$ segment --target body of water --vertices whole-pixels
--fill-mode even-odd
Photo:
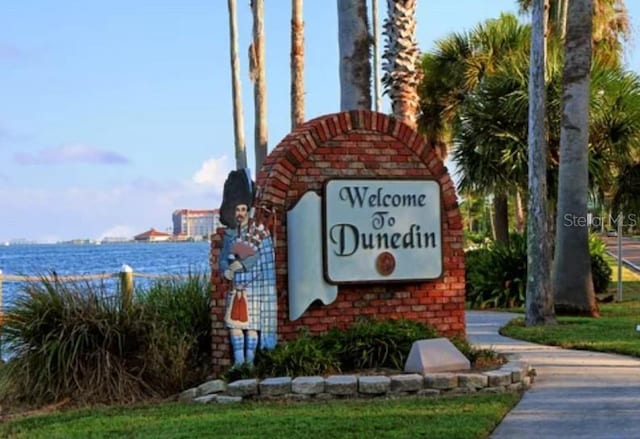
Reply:
[[[210,273],[209,258],[210,242],[165,243],[120,243],[97,245],[53,244],[0,246],[0,269],[4,275],[46,275],[54,272],[59,276],[119,273],[124,264],[129,265],[135,273],[152,274],[186,274],[190,272]],[[20,289],[20,282],[12,282],[4,280],[2,284],[3,307],[10,303]],[[145,280],[136,277],[136,284]]]

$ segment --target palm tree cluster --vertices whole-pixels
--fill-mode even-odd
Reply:
[[[638,210],[640,202],[640,132],[640,77],[622,68],[622,49],[631,27],[623,0],[516,0],[524,14],[533,10],[532,24],[525,24],[509,13],[480,24],[470,31],[452,34],[437,43],[436,48],[421,59],[416,40],[416,0],[387,0],[383,83],[391,100],[393,116],[425,133],[426,140],[444,159],[449,145],[453,145],[451,156],[459,171],[459,188],[466,198],[492,198],[493,228],[495,239],[506,242],[509,236],[509,204],[515,204],[517,231],[524,229],[524,200],[528,198],[529,220],[536,217],[535,227],[529,222],[529,264],[548,271],[551,243],[555,246],[553,286],[556,305],[591,316],[597,314],[588,260],[587,227],[567,227],[566,217],[586,218],[588,201],[607,212]],[[337,0],[339,32],[341,110],[370,109],[373,100],[379,109],[377,88],[372,100],[371,83],[377,84],[377,1],[372,0],[374,34],[369,34],[368,0]],[[264,85],[264,61],[263,0],[251,0],[255,34],[250,53],[256,111],[256,160],[258,169],[267,149],[266,108]],[[302,0],[292,0],[292,128],[304,120],[303,69]],[[235,0],[229,0],[234,109],[239,106],[235,20]],[[240,110],[234,114],[238,167],[246,162]],[[370,62],[372,44],[374,57],[373,70]],[[554,320],[547,314],[542,321]]]
[[[454,33],[437,42],[435,50],[425,55],[422,61],[424,77],[420,85],[421,111],[419,122],[420,128],[432,143],[453,145],[451,157],[458,167],[460,192],[477,196],[491,196],[493,201],[495,236],[501,240],[507,240],[508,214],[506,202],[531,190],[529,178],[529,130],[531,25],[521,23],[516,16],[506,15],[480,24],[468,32]],[[640,206],[633,191],[640,182],[640,77],[621,68],[621,42],[628,33],[628,19],[622,0],[600,0],[595,2],[595,9],[610,18],[593,20],[593,62],[586,72],[591,75],[586,114],[588,118],[588,157],[585,153],[585,187],[592,202],[614,210],[624,206],[627,212]],[[558,203],[558,194],[569,193],[566,189],[559,191],[559,169],[563,160],[569,172],[576,172],[575,153],[560,147],[562,143],[568,144],[571,139],[560,139],[572,133],[560,128],[571,114],[580,114],[573,108],[565,108],[574,92],[567,92],[567,71],[572,58],[563,51],[564,39],[572,38],[566,23],[559,23],[567,14],[567,2],[552,0],[548,18],[552,32],[546,42],[544,122],[548,147],[547,190],[549,217],[555,219],[556,208],[567,213],[566,203]],[[564,247],[575,256],[575,247],[562,245],[561,215],[557,224],[550,220],[551,237],[556,230],[556,256]],[[554,268],[554,273],[563,273],[567,266]],[[588,195],[579,196],[586,209]],[[522,0],[521,6],[529,8],[532,2]],[[570,261],[569,257],[560,257],[556,261]],[[556,303],[559,290],[555,287]]]

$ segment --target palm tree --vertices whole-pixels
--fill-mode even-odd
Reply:
[[[468,32],[454,33],[436,43],[436,48],[433,52],[425,54],[422,61],[423,78],[419,89],[421,106],[419,126],[430,142],[444,146],[451,143],[459,110],[466,97],[480,84],[485,77],[493,72],[502,62],[515,54],[526,53],[530,37],[530,30],[521,24],[515,16],[503,13],[498,19],[488,20]]]
[[[624,0],[594,0],[592,20],[592,40],[594,57],[610,67],[619,67],[622,59],[622,42],[630,36],[631,28],[627,9]],[[549,12],[548,16],[553,34],[563,40],[566,34],[566,27],[568,12],[568,0],[550,0]],[[532,0],[517,0],[521,10],[525,12],[531,10]]]
[[[466,108],[471,111],[482,105],[483,96],[474,94],[484,80],[510,59],[517,56],[521,59],[528,46],[529,29],[518,22],[515,16],[506,14],[495,20],[489,20],[469,32],[454,34],[437,43],[437,50],[423,57],[424,78],[420,86],[421,108],[420,128],[435,148],[446,149],[443,145],[451,142],[456,135],[460,141],[454,154],[454,159],[458,164],[463,175],[460,185],[460,189],[482,188],[493,193],[495,234],[498,241],[506,242],[508,238],[508,193],[515,188],[513,179],[507,176],[509,171],[499,172],[495,166],[490,172],[483,164],[498,163],[488,157],[496,158],[495,142],[482,144],[475,136],[481,133],[488,135],[489,131],[476,130],[477,126],[470,124],[466,125],[460,121],[461,108]],[[477,160],[485,151],[489,154],[484,160]],[[465,138],[465,132],[471,135]]]
[[[591,57],[592,0],[573,0],[569,5],[566,37],[565,42],[565,61],[563,73],[563,94],[557,217],[556,222],[556,246],[552,274],[556,312],[563,313],[597,316],[597,308],[592,280],[588,240],[587,212],[588,186],[589,101]]]
[[[267,131],[266,74],[265,70],[266,66],[264,29],[264,0],[251,0],[251,5],[253,20],[253,41],[249,49],[250,67],[250,76],[254,84],[255,141],[254,147],[255,153],[256,173],[259,172],[263,162],[266,157],[268,148],[268,136]]]
[[[384,24],[386,40],[385,51],[383,57],[386,61],[383,65],[384,74],[383,82],[390,97],[392,106],[392,112],[395,117],[413,128],[417,128],[417,117],[419,110],[419,101],[418,88],[421,72],[419,66],[419,58],[420,54],[416,40],[416,12],[417,0],[387,0],[388,17]]]
[[[484,238],[490,235],[490,229],[491,227],[490,220],[487,216],[488,206],[485,197],[477,195],[478,194],[471,191],[461,193],[460,211],[462,215],[464,229],[473,236],[474,234],[476,240],[480,239],[484,240]]]
[[[292,129],[304,122],[305,118],[304,76],[304,33],[303,10],[303,0],[292,0],[291,40],[291,123]]]
[[[472,91],[467,94],[458,111],[458,121],[454,127],[454,143],[453,158],[460,171],[459,189],[470,190],[475,194],[481,191],[492,192],[500,188],[508,188],[509,194],[519,188],[524,194],[528,189],[528,132],[529,82],[528,77],[529,57],[522,53],[505,62],[503,62]],[[615,190],[614,183],[619,170],[626,165],[640,160],[640,78],[632,72],[626,72],[597,64],[593,66],[590,97],[589,188],[591,195],[603,192],[609,197]],[[548,128],[546,137],[548,145],[547,197],[550,209],[556,201],[560,138],[562,87],[562,66],[558,49],[551,40],[547,62],[546,111],[545,124]]]
[[[617,217],[620,212],[634,215],[633,219],[635,221],[640,210],[640,161],[626,166],[625,166],[618,175],[616,179],[616,187],[613,199],[613,207]]]
[[[592,37],[594,57],[608,66],[617,67],[621,66],[623,47],[622,42],[629,38],[631,31],[629,16],[624,0],[594,0],[593,23],[593,30]]]
[[[591,74],[591,102],[589,143],[590,191],[592,197],[606,208],[616,192],[626,192],[624,185],[620,186],[619,173],[640,160],[640,93],[640,78],[637,74],[618,69],[602,68],[600,64],[595,64]]]
[[[420,128],[430,141],[454,144],[453,158],[461,174],[459,189],[510,194],[521,192],[526,195],[528,184],[527,177],[528,155],[527,146],[528,130],[528,81],[530,30],[513,16],[504,16],[497,20],[490,20],[478,26],[470,32],[453,34],[438,42],[435,50],[423,57],[424,78],[421,85],[421,110]],[[598,83],[593,91],[591,110],[593,114],[591,153],[589,168],[592,189],[610,184],[613,157],[609,151],[617,150],[617,154],[624,154],[624,149],[633,143],[621,140],[611,144],[612,139],[631,138],[631,132],[639,133],[629,121],[634,114],[620,104],[638,95],[630,85],[616,85],[620,80],[614,69],[607,69],[601,64],[594,66]],[[559,160],[559,146],[561,95],[561,56],[557,41],[550,39],[548,43],[547,127],[548,155],[549,165],[547,174],[549,218],[555,218],[554,204],[557,193],[557,168]],[[548,230],[553,230],[556,222],[550,222]]]
[[[370,45],[370,38],[368,28],[367,0],[337,0],[338,12],[340,82],[341,100],[341,111],[347,111],[357,109],[371,110],[371,82]]]
[[[235,151],[236,169],[243,169],[247,167],[247,160],[244,134],[242,102],[238,54],[237,22],[236,5],[235,0],[228,0],[229,25],[230,33],[230,52],[233,108],[234,134]]]
[[[555,321],[553,301],[549,272],[551,253],[547,237],[547,157],[548,153],[547,132],[545,121],[547,96],[546,88],[547,44],[546,38],[547,20],[544,14],[548,7],[548,0],[536,0],[533,5],[530,68],[529,72],[528,141],[528,184],[529,194],[527,232],[527,271],[526,304],[526,325],[550,324]]]

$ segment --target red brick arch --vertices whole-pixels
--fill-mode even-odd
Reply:
[[[311,120],[300,126],[284,138],[266,159],[257,177],[257,183],[260,191],[257,202],[274,207],[277,212],[275,225],[277,272],[279,341],[293,339],[302,327],[313,333],[319,333],[334,327],[349,327],[358,317],[367,316],[373,318],[407,318],[428,323],[446,335],[464,336],[464,315],[465,279],[461,221],[454,184],[442,162],[421,135],[406,125],[384,114],[365,111],[353,111],[327,115]],[[288,321],[287,272],[287,241],[286,214],[308,190],[322,194],[325,181],[339,177],[376,178],[434,178],[440,183],[442,194],[442,213],[443,277],[434,281],[379,285],[373,284],[340,285],[336,302],[326,306],[314,303],[297,321]],[[224,308],[224,286],[218,281],[217,264],[220,242],[219,235],[212,243],[211,259],[212,267],[212,280],[214,372],[220,374],[230,363],[230,353],[226,331],[222,323]]]

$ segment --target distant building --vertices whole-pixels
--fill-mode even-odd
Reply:
[[[181,209],[173,212],[172,216],[173,224],[173,235],[187,238],[208,237],[215,232],[217,228],[222,226],[219,220],[219,209],[207,210]]]
[[[151,229],[138,235],[134,236],[134,241],[147,242],[158,242],[167,241],[171,238],[170,234],[157,231],[153,227]]]
[[[109,237],[105,237],[100,241],[104,244],[115,243],[122,243],[131,241],[131,238],[113,236],[111,237],[107,236]]]

